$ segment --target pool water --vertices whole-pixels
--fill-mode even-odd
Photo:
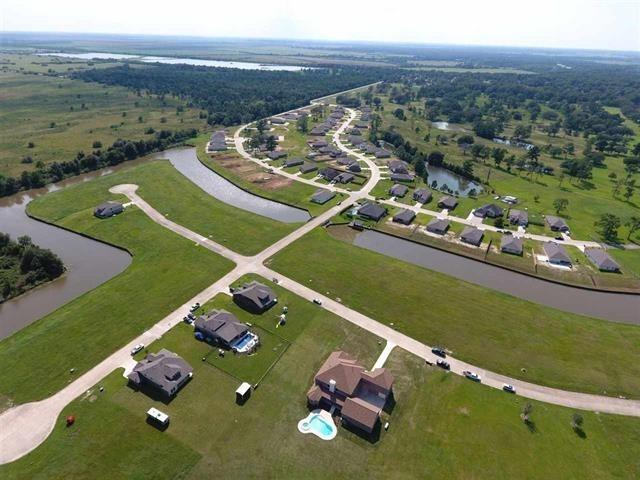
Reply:
[[[247,346],[253,339],[253,335],[250,333],[246,333],[241,339],[236,342],[233,346],[239,350],[241,350]]]
[[[309,422],[309,427],[324,436],[328,436],[332,434],[335,427],[330,425],[322,418],[318,415],[314,415]]]

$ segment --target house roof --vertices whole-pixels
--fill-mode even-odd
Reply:
[[[106,201],[97,206],[95,210],[97,211],[101,211],[106,209],[115,208],[121,208],[123,207],[122,203],[114,201]]]
[[[325,168],[320,171],[320,173],[326,180],[331,181],[333,180],[340,175],[340,171],[333,168]]]
[[[586,248],[585,253],[590,260],[599,268],[605,270],[611,270],[615,271],[620,269],[619,264],[613,260],[609,254],[605,250],[597,248]]]
[[[508,217],[510,222],[517,223],[528,223],[528,212],[521,210],[515,209],[511,209]]]
[[[272,304],[276,298],[275,293],[270,288],[263,284],[256,281],[252,281],[233,291],[233,297],[237,298],[241,297],[253,304],[260,310]]]
[[[342,183],[348,183],[352,181],[356,177],[351,173],[347,172],[343,172],[334,178],[335,181]]]
[[[172,395],[181,384],[192,374],[193,370],[191,366],[177,354],[165,349],[161,349],[157,354],[149,354],[141,361],[137,363],[128,377],[133,384],[140,385],[144,379],[168,395]]]
[[[197,318],[195,322],[195,328],[212,337],[218,337],[228,343],[240,335],[245,333],[248,329],[246,325],[242,323],[231,313],[225,310],[214,310]]]
[[[315,378],[325,384],[330,384],[331,379],[336,382],[336,388],[347,395],[353,395],[361,379],[361,374],[364,370],[364,367],[358,365],[355,359],[343,351],[337,351],[331,353],[319,370]]]
[[[408,209],[404,209],[393,217],[393,221],[397,222],[408,223],[409,223],[416,217],[416,213],[412,210]]]
[[[404,196],[407,192],[408,191],[408,187],[404,185],[399,184],[395,184],[390,188],[389,193],[394,196]]]
[[[413,195],[413,199],[418,201],[421,203],[425,203],[431,199],[432,195],[431,191],[425,188],[421,188],[416,190]]]
[[[505,251],[518,253],[522,253],[523,249],[523,244],[522,239],[513,235],[503,235],[501,239],[501,250]]]
[[[386,209],[381,205],[372,202],[368,202],[358,208],[358,214],[372,219],[378,220],[383,217],[386,213]]]
[[[433,218],[432,220],[428,222],[427,226],[427,230],[432,231],[445,231],[448,229],[450,222],[448,219]]]
[[[336,193],[332,191],[324,189],[319,189],[311,196],[311,201],[315,203],[323,204],[335,197]]]
[[[438,205],[448,209],[456,208],[454,207],[458,205],[458,201],[455,197],[449,196],[444,196],[446,197],[442,197],[438,202]]]
[[[413,181],[415,177],[411,174],[405,173],[392,173],[389,178],[393,181],[409,182]]]
[[[361,374],[363,379],[370,383],[386,390],[390,390],[392,388],[394,381],[394,377],[387,369],[383,368],[377,368],[372,371],[365,371]]]
[[[474,210],[474,215],[481,217],[498,217],[503,215],[503,209],[497,205],[493,204],[486,204]]]
[[[351,419],[371,429],[374,427],[378,419],[380,409],[359,398],[355,397],[356,398],[349,398],[345,400],[341,413],[343,418]]]
[[[318,168],[317,166],[313,164],[308,163],[300,166],[300,172],[304,173],[308,173],[317,170]]]
[[[471,226],[467,226],[461,234],[461,238],[466,242],[474,244],[479,244],[481,241],[484,234],[482,230],[476,228]]]
[[[408,167],[407,163],[402,161],[403,160],[396,159],[392,159],[387,162],[387,164],[391,172],[396,173],[405,173],[405,175],[408,171]]]
[[[568,226],[566,222],[563,218],[555,216],[549,215],[545,215],[545,219],[548,225],[553,228],[559,229],[563,229],[568,228]]]
[[[550,261],[566,263],[572,263],[570,258],[562,246],[554,242],[547,242],[543,244],[543,248],[547,256]]]

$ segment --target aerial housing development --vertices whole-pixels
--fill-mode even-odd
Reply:
[[[640,478],[640,382],[640,156],[639,57],[631,52],[377,44],[360,44],[193,38],[8,33],[0,51],[1,107],[10,114],[0,146],[0,364],[0,478],[472,478]]]

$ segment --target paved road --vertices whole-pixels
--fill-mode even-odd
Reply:
[[[124,194],[153,220],[159,224],[235,262],[235,268],[146,331],[52,396],[44,400],[16,406],[0,414],[0,464],[9,463],[27,454],[43,442],[51,432],[59,415],[67,404],[86,392],[116,368],[125,368],[131,360],[129,352],[137,342],[148,345],[159,338],[181,321],[195,302],[204,303],[219,293],[228,293],[228,286],[247,273],[257,273],[267,278],[277,278],[281,286],[310,301],[316,298],[322,299],[322,308],[332,312],[387,341],[388,345],[396,345],[432,363],[438,359],[431,352],[431,348],[393,329],[264,266],[264,261],[324,222],[346,207],[367,196],[380,178],[380,172],[373,161],[358,153],[350,150],[340,142],[339,135],[356,117],[355,111],[348,109],[349,117],[338,129],[334,135],[334,140],[337,146],[367,163],[371,171],[371,177],[361,191],[347,192],[348,198],[339,206],[333,207],[253,257],[243,256],[166,218],[138,195],[136,185],[120,185],[112,188],[111,192]],[[640,401],[569,392],[536,385],[510,378],[478,368],[453,358],[448,358],[453,373],[459,374],[468,369],[480,374],[483,384],[500,389],[505,382],[515,386],[519,395],[550,403],[574,408],[634,416],[640,416]]]

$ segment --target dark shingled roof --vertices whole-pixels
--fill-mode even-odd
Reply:
[[[608,271],[619,271],[620,269],[619,264],[613,260],[607,252],[602,249],[594,248],[586,248],[585,253],[590,260],[601,270]]]
[[[427,231],[438,234],[442,234],[446,233],[446,232],[449,227],[450,221],[447,219],[434,218],[430,221],[429,221],[426,227]]]
[[[222,340],[226,343],[230,343],[237,337],[246,333],[248,329],[246,325],[242,323],[231,313],[225,310],[212,310],[212,311],[197,318],[195,322],[195,329],[201,332],[207,337],[214,339],[218,338]]]
[[[318,167],[314,164],[306,163],[308,164],[301,165],[299,169],[301,173],[309,173],[318,170]]]
[[[481,242],[484,234],[482,230],[476,228],[471,226],[467,226],[463,231],[460,236],[462,241],[474,245],[479,245]]]
[[[256,281],[252,281],[233,291],[233,298],[236,303],[247,310],[254,312],[263,312],[277,302],[275,294],[270,288],[263,284]]]
[[[522,239],[513,235],[503,235],[501,239],[501,251],[518,255],[521,255],[523,251],[523,244]]]
[[[568,264],[572,264],[571,259],[562,246],[554,242],[547,242],[542,246],[548,258],[551,263]]]
[[[335,197],[336,193],[332,191],[324,189],[320,189],[315,192],[311,198],[311,201],[318,204],[324,204]]]
[[[528,226],[528,213],[522,210],[512,209],[509,213],[508,218],[510,223],[519,225],[524,226]]]
[[[358,215],[377,221],[386,215],[386,208],[381,205],[372,202],[368,202],[361,206],[358,210]]]
[[[178,390],[190,377],[193,371],[192,367],[184,360],[176,354],[165,349],[161,349],[157,354],[148,354],[145,359],[137,363],[128,377],[129,381],[137,386],[149,385],[160,391],[167,396],[173,396]]]
[[[487,204],[474,210],[473,214],[478,217],[486,218],[484,217],[494,218],[499,217],[503,215],[503,209],[497,205],[493,204]]]
[[[410,224],[416,216],[416,214],[413,210],[407,209],[404,210],[398,213],[393,217],[393,221],[397,223],[402,223],[406,225]]]
[[[446,196],[441,198],[438,202],[438,206],[450,210],[456,207],[458,203],[458,200],[454,197],[450,196]]]
[[[563,218],[550,215],[544,217],[546,222],[552,230],[565,231],[569,228],[566,222]]]
[[[389,194],[396,197],[402,197],[407,194],[408,188],[408,187],[404,185],[399,184],[395,184],[389,189]]]
[[[425,188],[420,188],[422,189],[417,189],[413,194],[413,199],[418,202],[423,204],[428,202],[432,197],[432,195],[431,191]]]

